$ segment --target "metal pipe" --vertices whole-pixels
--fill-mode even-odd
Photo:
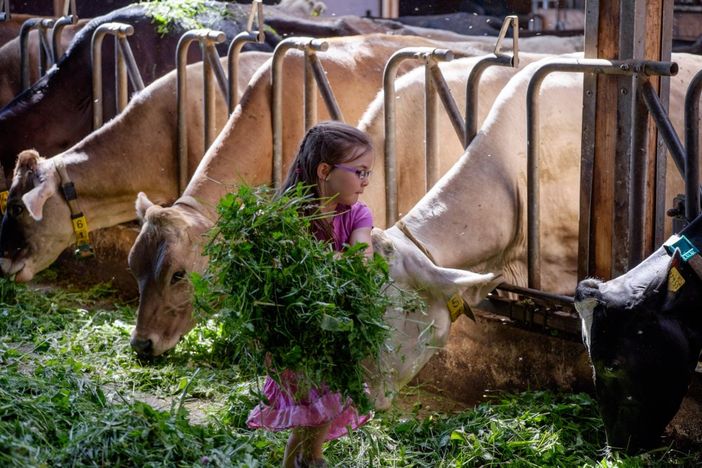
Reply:
[[[178,159],[178,183],[179,193],[183,193],[188,181],[188,157],[187,114],[186,110],[187,96],[187,53],[192,42],[197,41],[201,42],[206,41],[217,43],[224,41],[225,35],[223,32],[204,29],[188,31],[181,36],[178,43],[176,52],[177,84],[176,100],[177,102],[177,131],[178,137],[177,141]],[[204,59],[203,69],[207,68],[208,60]],[[203,58],[207,57],[203,53]]]
[[[466,114],[463,144],[466,149],[477,133],[478,113],[478,88],[481,76],[486,69],[491,66],[507,66],[517,68],[519,63],[518,51],[519,53],[518,42],[519,33],[518,18],[513,15],[505,17],[493,54],[478,61],[473,67],[468,77],[466,93]],[[500,47],[510,25],[513,25],[513,50],[512,55],[503,54]]]
[[[466,114],[465,125],[464,148],[468,146],[477,133],[478,119],[478,103],[479,99],[478,92],[478,88],[481,76],[486,69],[491,66],[513,66],[512,57],[504,55],[500,56],[488,56],[476,62],[468,76],[466,95]]]
[[[685,144],[687,156],[685,170],[686,218],[690,222],[698,216],[700,211],[699,176],[700,163],[699,124],[700,96],[702,93],[702,71],[699,71],[692,79],[686,93],[685,100]]]
[[[103,122],[102,74],[102,54],[101,47],[105,35],[110,34],[118,37],[116,38],[129,36],[134,33],[134,29],[132,25],[121,23],[105,23],[97,27],[91,39],[92,89],[93,87],[93,130],[99,129]],[[118,62],[118,54],[115,61]]]
[[[204,128],[204,144],[203,149],[207,150],[214,139],[215,127],[214,112],[215,104],[215,100],[213,76],[213,68],[211,62],[207,57],[208,42],[200,42],[201,51],[204,59],[202,68],[203,80]]]
[[[52,48],[51,48],[53,56],[53,62],[57,63],[62,54],[61,49],[61,45],[60,38],[64,28],[68,25],[74,23],[73,14],[68,16],[63,16],[55,21],[54,25],[52,29],[51,37]]]
[[[115,85],[116,107],[116,113],[119,113],[126,108],[128,101],[128,79],[124,55],[119,45],[119,41],[115,39],[113,46],[114,46],[115,64],[114,72],[115,74]]]
[[[23,91],[29,88],[30,82],[29,60],[28,53],[28,43],[29,33],[39,25],[42,20],[39,18],[31,18],[22,23],[19,35],[20,43],[20,82],[21,90]]]
[[[465,124],[459,108],[451,92],[449,87],[444,78],[438,65],[434,62],[429,67],[431,77],[439,97],[455,131],[462,145],[466,148],[464,130]]]
[[[527,91],[527,238],[528,282],[529,288],[540,289],[541,277],[540,222],[540,203],[539,199],[540,187],[538,176],[539,170],[539,163],[538,159],[540,139],[539,130],[539,105],[537,99],[541,84],[548,74],[556,72],[595,73],[609,75],[632,75],[636,73],[670,75],[677,73],[677,65],[671,62],[658,62],[633,60],[619,61],[613,61],[602,59],[557,59],[541,65],[531,78]]]
[[[11,14],[9,0],[2,0],[2,8],[0,8],[0,21],[4,22],[5,21],[9,21],[11,18]]]
[[[632,123],[631,144],[631,161],[629,167],[629,178],[630,182],[629,191],[628,221],[629,241],[628,264],[627,269],[631,269],[642,261],[644,257],[644,234],[646,214],[646,184],[648,144],[648,112],[641,93],[642,86],[647,83],[651,86],[647,76],[638,74],[633,77],[635,92],[633,98],[631,118]]]
[[[128,74],[133,87],[138,91],[143,90],[145,86],[141,76],[132,51],[128,41],[125,36],[118,36],[118,41],[125,60]]]
[[[341,110],[335,98],[325,72],[316,54],[311,54],[309,58],[310,62],[310,66],[322,97],[326,107],[328,110],[332,119],[343,122],[344,118]]]
[[[657,126],[659,131],[669,150],[675,164],[682,177],[685,177],[685,161],[687,158],[685,149],[676,132],[655,91],[649,82],[644,82],[641,89],[643,99]]]
[[[304,121],[304,128],[306,132],[317,122],[317,88],[311,62],[311,57],[316,55],[308,49],[305,49],[304,54],[305,54],[304,69],[303,93]]]
[[[53,64],[53,55],[52,46],[48,36],[48,32],[53,26],[55,22],[53,19],[42,19],[39,27],[37,31],[39,39],[39,53],[40,57],[39,72],[40,76],[45,75],[48,70]]]
[[[534,297],[540,299],[544,299],[553,302],[561,303],[567,305],[574,305],[574,297],[549,293],[544,291],[519,286],[508,283],[501,283],[495,288],[504,291],[514,293],[529,297]]]
[[[242,47],[247,43],[252,42],[259,42],[258,37],[263,33],[255,32],[241,32],[234,38],[228,50],[228,78],[229,82],[228,101],[228,111],[230,115],[234,110],[238,101],[238,85],[239,63],[239,59]]]
[[[385,164],[386,222],[388,226],[394,224],[398,217],[396,162],[396,133],[395,90],[394,83],[398,69],[403,61],[411,59],[419,59],[424,60],[428,55],[439,59],[448,57],[451,52],[445,49],[435,49],[427,47],[418,47],[416,48],[403,48],[393,54],[386,64],[383,75],[385,136],[384,145]]]
[[[282,64],[285,53],[290,49],[294,48],[303,51],[308,47],[316,51],[323,51],[328,49],[328,43],[322,40],[303,37],[293,37],[285,39],[278,44],[274,50],[272,68],[272,118],[273,140],[273,160],[272,175],[274,187],[279,187],[282,182],[282,152],[283,148],[282,135],[283,124],[282,105],[282,89],[283,83]]]
[[[439,171],[437,159],[437,155],[439,150],[438,133],[438,103],[436,88],[432,79],[430,68],[429,61],[424,66],[425,80],[424,100],[425,122],[425,192],[427,192],[439,177]]]
[[[223,96],[228,96],[228,80],[221,63],[220,58],[214,45],[210,43],[205,49],[207,61],[209,62],[212,72],[213,72],[220,90]]]
[[[238,80],[239,58],[243,44],[250,42],[262,43],[265,41],[263,8],[261,0],[253,0],[247,23],[247,31],[239,33],[233,40],[228,51],[228,65],[229,89],[227,102],[229,115],[233,112],[238,100]],[[258,27],[258,31],[252,31],[255,16],[257,19]]]

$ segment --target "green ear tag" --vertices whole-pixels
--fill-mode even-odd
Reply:
[[[474,321],[476,320],[474,314],[470,308],[465,302],[459,293],[457,293],[450,297],[447,303],[447,307],[450,312],[451,322],[455,322],[461,314],[465,314],[469,318]]]

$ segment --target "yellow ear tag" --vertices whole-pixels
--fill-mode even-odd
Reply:
[[[457,320],[459,316],[463,313],[463,301],[460,295],[457,293],[450,297],[447,303],[447,307],[450,313],[451,323]]]
[[[0,214],[4,214],[6,210],[7,205],[7,201],[9,193],[8,191],[3,191],[1,192],[0,193]]]
[[[89,243],[89,232],[86,219],[84,215],[80,216],[72,219],[73,228],[76,238],[76,243],[80,244]]]
[[[447,307],[450,313],[451,322],[455,322],[461,314],[465,314],[467,316],[472,320],[475,321],[475,317],[472,311],[464,301],[460,294],[457,293],[450,297],[447,303]]]
[[[685,283],[684,279],[676,267],[672,267],[669,273],[668,280],[668,290],[671,292],[677,292]]]

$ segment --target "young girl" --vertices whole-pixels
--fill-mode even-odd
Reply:
[[[372,255],[371,233],[372,216],[367,206],[357,200],[368,184],[374,157],[370,141],[364,133],[351,126],[338,122],[330,121],[321,123],[309,129],[302,141],[296,157],[281,189],[281,193],[299,183],[312,187],[313,197],[325,200],[319,208],[322,212],[334,214],[313,223],[314,235],[321,240],[329,240],[336,251],[340,251],[347,245],[362,242],[368,245],[365,255]],[[359,415],[350,400],[343,401],[340,394],[329,391],[323,383],[313,389],[303,398],[294,398],[296,391],[296,376],[294,372],[287,370],[282,372],[280,386],[268,376],[263,391],[269,403],[261,403],[249,414],[248,425],[252,428],[263,428],[274,431],[293,428],[285,450],[283,467],[326,467],[322,452],[324,442],[343,436],[349,428],[357,428],[369,419],[369,415]]]

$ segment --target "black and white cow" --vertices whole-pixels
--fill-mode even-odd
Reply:
[[[690,384],[702,346],[702,217],[698,217],[677,236],[673,237],[640,264],[622,276],[606,282],[593,279],[582,280],[575,291],[576,307],[582,319],[583,338],[587,346],[593,366],[597,398],[610,446],[630,451],[656,446],[664,429],[677,412]]]

